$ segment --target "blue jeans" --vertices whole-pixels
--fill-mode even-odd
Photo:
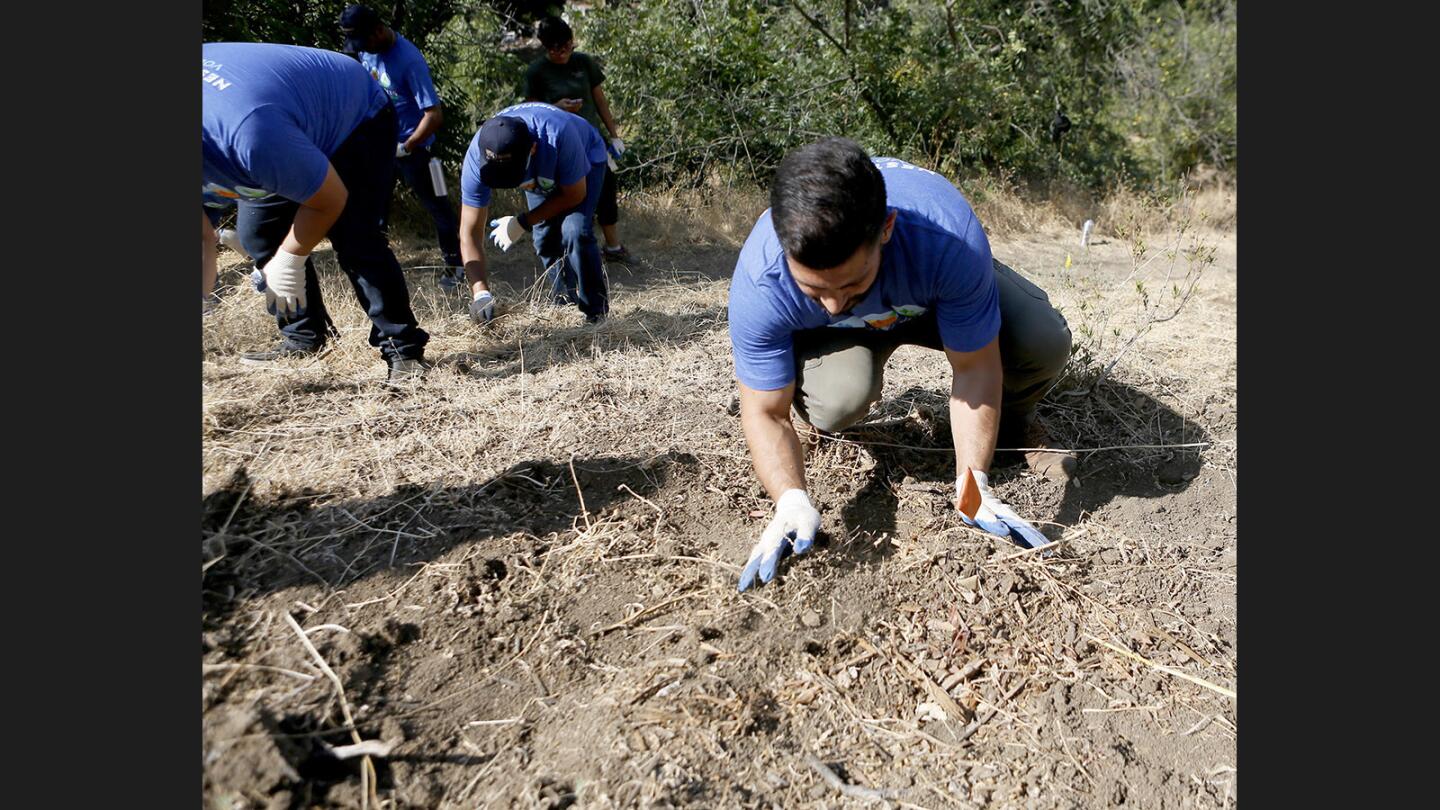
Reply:
[[[594,217],[607,169],[606,163],[594,164],[586,178],[586,197],[580,204],[564,213],[544,222],[535,223],[532,233],[536,253],[545,265],[555,294],[568,296],[591,321],[608,314],[608,290],[598,243],[594,231]],[[547,199],[538,193],[526,191],[528,209],[533,210]]]
[[[458,216],[452,206],[449,197],[435,194],[429,170],[429,162],[432,156],[428,149],[419,148],[408,156],[396,160],[396,166],[401,176],[433,220],[436,231],[438,245],[446,265],[453,267],[463,266],[460,255],[458,230],[459,226]]]
[[[345,207],[327,235],[335,250],[337,262],[349,279],[359,302],[372,322],[369,344],[379,348],[387,362],[397,357],[422,358],[429,335],[417,326],[403,272],[388,243],[382,224],[394,183],[394,155],[397,125],[393,109],[387,108],[358,126],[329,159],[349,193]],[[256,201],[241,200],[238,204],[237,231],[242,245],[262,269],[276,253],[290,229],[300,204],[275,195]],[[336,331],[323,301],[313,259],[307,258],[305,277],[307,308],[299,317],[276,316],[278,326],[288,345],[303,349],[319,349]]]

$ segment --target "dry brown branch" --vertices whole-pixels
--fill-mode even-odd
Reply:
[[[1092,635],[1086,634],[1089,639],[1113,651],[1154,669],[1191,682],[1229,698],[1236,699],[1237,695],[1235,691],[1218,685],[1176,669],[1159,664],[1135,653]]]
[[[998,712],[1000,707],[996,704],[991,706],[985,713],[976,717],[957,737],[955,742],[959,743],[969,738],[983,725],[987,722]],[[1026,681],[1023,677],[1019,682],[1006,693],[1000,703],[1006,702],[1013,699],[1025,685]]]
[[[832,788],[838,791],[843,795],[870,803],[887,801],[897,799],[901,792],[893,789],[878,789],[866,788],[844,782],[837,774],[812,754],[807,753],[804,759],[805,763],[819,775]]]
[[[674,597],[654,606],[642,610],[624,620],[592,632],[592,636],[599,637],[617,629],[625,627],[647,616],[652,615],[670,605],[699,594],[699,589]]]
[[[348,730],[357,746],[364,743],[356,727],[340,678],[331,668],[311,642],[305,632],[289,613],[285,611],[284,618],[299,638],[302,644],[334,686]],[[369,754],[362,754],[361,776],[362,780],[362,810],[367,810],[372,800],[379,806],[376,794],[376,772]]]

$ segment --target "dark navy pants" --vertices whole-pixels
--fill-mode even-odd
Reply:
[[[421,358],[429,335],[417,326],[403,272],[388,243],[382,223],[394,185],[394,155],[398,125],[392,108],[387,108],[356,128],[329,159],[348,191],[346,206],[327,235],[335,250],[337,262],[348,277],[359,302],[372,322],[369,340],[388,362],[396,357]],[[274,195],[259,201],[239,201],[236,228],[242,245],[262,270],[276,252],[288,234],[300,204]],[[322,297],[312,258],[306,261],[307,309],[298,317],[277,316],[277,323],[288,344],[301,349],[319,349],[335,331]]]
[[[593,319],[608,314],[608,290],[598,243],[594,231],[594,217],[607,169],[606,163],[593,164],[586,180],[586,197],[579,205],[547,221],[535,224],[532,233],[536,252],[546,267],[555,293],[568,295],[588,318]],[[538,193],[526,191],[527,205],[532,211],[547,199]]]
[[[448,196],[436,196],[428,166],[432,156],[428,149],[419,148],[408,156],[396,160],[396,166],[401,176],[433,220],[436,231],[438,245],[445,263],[452,267],[464,266],[460,255],[459,238],[459,220]]]

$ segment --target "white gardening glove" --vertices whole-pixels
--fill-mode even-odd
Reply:
[[[811,503],[804,490],[790,489],[783,493],[776,502],[775,515],[762,534],[760,541],[754,547],[739,580],[739,591],[744,591],[754,583],[757,575],[762,583],[769,583],[775,576],[779,560],[792,550],[797,555],[807,552],[811,547],[821,523],[821,516]]]
[[[408,157],[411,153],[406,147],[404,141],[397,144],[395,157],[398,158]]]
[[[1020,517],[990,490],[987,473],[971,471],[982,499],[973,521],[962,512],[962,520],[968,525],[974,525],[991,534],[1002,537],[1010,537],[1012,533],[1018,535],[1025,545],[1033,548],[1053,543],[1032,525]],[[963,491],[963,476],[956,480],[956,496],[957,506]]]
[[[490,221],[490,225],[494,228],[489,235],[492,240],[504,253],[523,238],[528,231],[515,216],[508,216]]]
[[[625,145],[622,139],[618,137],[615,137],[609,140],[616,158],[624,155],[625,149]]]
[[[494,317],[495,298],[488,290],[476,294],[470,305],[470,320],[477,325],[483,325],[489,323]]]
[[[238,236],[238,232],[232,229],[221,228],[216,230],[216,234],[220,243],[229,249],[247,258],[251,258],[247,251],[243,247]]]
[[[265,293],[267,310],[288,317],[297,317],[303,314],[306,308],[305,275],[306,256],[297,255],[280,248],[264,267],[254,272],[261,277],[255,281],[257,289]]]

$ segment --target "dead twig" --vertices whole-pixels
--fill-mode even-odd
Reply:
[[[311,642],[305,632],[289,613],[285,612],[283,616],[322,671],[334,685],[347,728],[350,732],[355,745],[359,746],[365,742],[356,728],[349,705],[346,699],[342,682]],[[362,753],[361,775],[362,779],[362,810],[368,810],[372,799],[379,804],[376,794],[376,772],[369,753]]]
[[[1086,634],[1089,639],[1111,650],[1152,668],[1170,675],[1181,678],[1206,688],[1231,699],[1237,699],[1237,693],[1233,690],[1219,686],[1203,679],[1152,661],[1131,651],[1089,634]]]
[[[901,792],[894,789],[875,789],[862,787],[844,782],[835,772],[812,754],[807,753],[804,759],[805,763],[819,775],[825,783],[845,796],[873,803],[878,801],[882,802],[897,799]]]
[[[569,467],[576,490],[578,499],[581,506],[587,532],[591,530],[592,525],[589,513],[575,472],[574,463],[574,454],[572,453],[569,462]]]
[[[642,610],[626,619],[593,632],[592,636],[598,637],[614,630],[619,629],[631,624],[645,616],[652,615],[658,611],[670,605],[701,593],[698,589],[672,598],[651,607]]]
[[[987,722],[999,711],[998,703],[989,708],[984,714],[979,716],[964,729],[957,737],[955,741],[957,743],[964,741],[974,734],[983,724]],[[1010,691],[1006,693],[999,703],[1010,701],[1021,691],[1027,681],[1023,677]]]

